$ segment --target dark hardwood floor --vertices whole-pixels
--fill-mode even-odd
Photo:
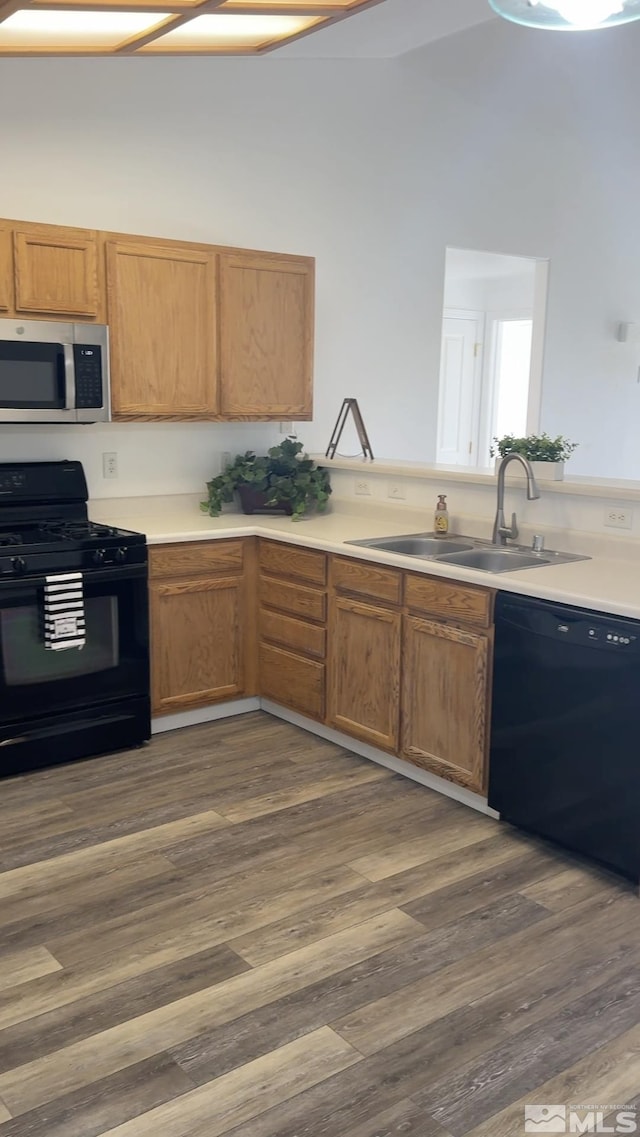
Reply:
[[[524,1132],[524,1103],[626,1103],[640,1097],[640,908],[631,886],[266,714],[257,713],[155,737],[148,748],[0,781],[0,1137],[448,1137],[520,1137]]]

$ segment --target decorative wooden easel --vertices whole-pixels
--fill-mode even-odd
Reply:
[[[352,414],[364,458],[374,459],[367,433],[356,398],[345,398],[336,421],[325,456],[331,458],[335,458],[337,446],[346,423],[349,413]]]

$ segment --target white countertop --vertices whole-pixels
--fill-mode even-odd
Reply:
[[[347,541],[419,532],[430,528],[423,515],[419,519],[409,511],[389,516],[387,512],[366,515],[348,512],[343,504],[329,512],[296,522],[285,516],[246,516],[240,513],[226,512],[216,519],[200,511],[197,498],[189,494],[166,498],[111,499],[90,502],[90,516],[94,520],[146,533],[149,544],[257,535],[388,565],[432,576],[458,580],[483,586],[640,619],[640,559],[594,555],[592,559],[552,566],[543,566],[497,574],[349,545]],[[564,549],[577,552],[574,544],[565,543]]]

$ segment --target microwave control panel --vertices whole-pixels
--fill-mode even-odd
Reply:
[[[74,344],[75,386],[75,402],[77,408],[99,408],[103,406],[102,357],[101,347],[97,345],[83,344]]]

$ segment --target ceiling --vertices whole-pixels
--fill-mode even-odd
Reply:
[[[312,35],[278,49],[276,55],[282,58],[394,58],[425,45],[489,20],[497,19],[487,0],[384,0],[384,2],[359,13],[357,17],[317,31]]]
[[[260,55],[266,53],[295,58],[392,58],[494,17],[487,0],[156,0],[0,0],[0,56],[141,55]]]

